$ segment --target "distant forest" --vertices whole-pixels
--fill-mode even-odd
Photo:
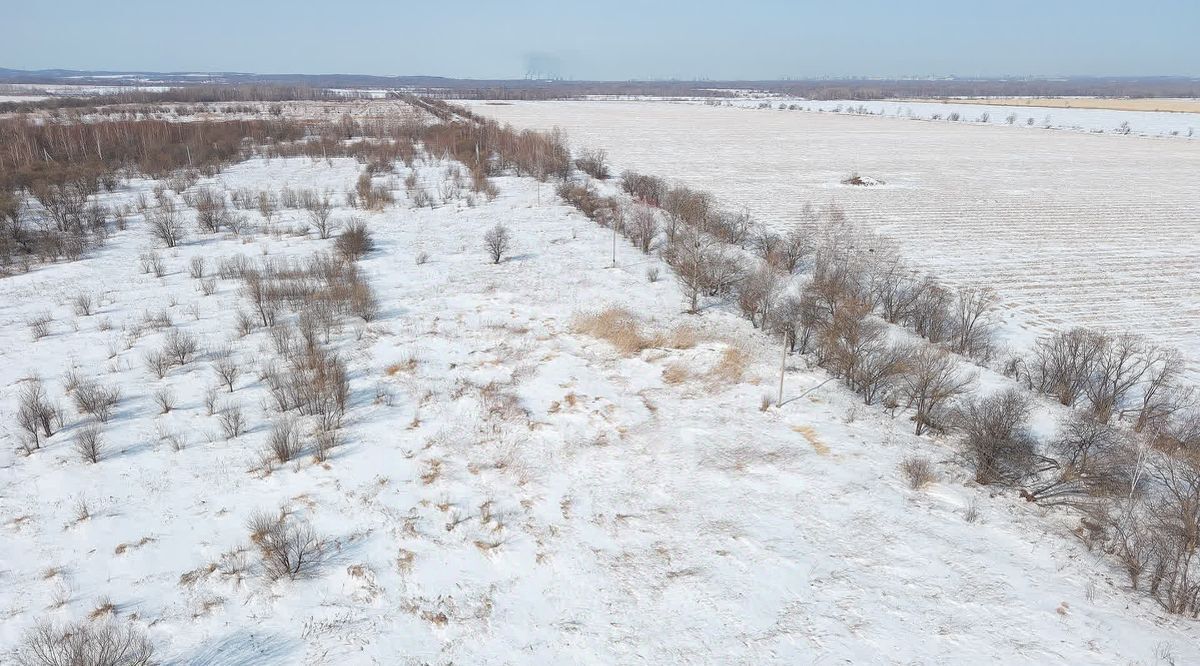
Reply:
[[[226,101],[231,94],[218,92],[217,88],[239,87],[244,93],[233,96],[244,99],[247,91],[262,93],[270,86],[272,99],[310,99],[323,97],[323,88],[399,89],[420,95],[456,99],[571,99],[589,95],[691,97],[728,97],[747,90],[817,99],[937,98],[959,96],[999,96],[1200,97],[1200,79],[1184,77],[1089,77],[993,79],[973,78],[903,79],[892,80],[859,78],[795,80],[709,81],[656,80],[652,81],[577,81],[532,79],[504,80],[457,79],[425,76],[317,75],[293,75],[218,73],[103,72],[64,70],[16,70],[0,68],[0,84],[119,86],[168,86],[193,90],[154,95],[143,93],[139,101]]]

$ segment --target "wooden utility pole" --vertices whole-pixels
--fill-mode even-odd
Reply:
[[[616,256],[617,238],[617,229],[616,224],[614,219],[611,223],[613,233],[612,238],[612,267],[615,268],[617,264]]]
[[[789,344],[788,334],[784,333],[783,339],[781,363],[779,381],[778,394],[776,406],[778,408],[782,406],[785,373],[786,369],[786,361],[788,353]]]

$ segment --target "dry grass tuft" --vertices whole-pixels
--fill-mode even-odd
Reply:
[[[689,378],[690,372],[684,363],[677,362],[669,365],[664,369],[662,374],[664,382],[668,384],[681,384]]]
[[[401,372],[413,372],[418,367],[418,362],[416,358],[412,357],[408,357],[403,361],[391,364],[386,367],[385,371],[388,376],[394,376]]]
[[[900,468],[911,489],[919,490],[936,481],[937,477],[929,458],[913,456],[902,461]]]
[[[577,316],[573,324],[573,331],[604,340],[610,343],[622,354],[628,356],[634,355],[656,344],[657,340],[643,335],[640,324],[635,315],[621,308],[611,307],[599,312]]]
[[[742,381],[750,359],[749,353],[741,347],[735,346],[729,346],[722,353],[721,357],[708,373],[711,379],[732,383],[736,383]]]
[[[679,326],[667,333],[649,332],[645,331],[639,318],[628,310],[618,307],[610,307],[598,312],[577,315],[572,324],[572,330],[577,333],[591,336],[609,342],[623,355],[632,356],[650,348],[689,349],[695,347],[699,339],[699,333],[689,325]]]

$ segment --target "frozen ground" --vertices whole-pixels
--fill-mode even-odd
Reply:
[[[951,283],[993,285],[1011,309],[1015,345],[1047,330],[1076,324],[1134,330],[1200,358],[1200,215],[1192,173],[1200,173],[1200,142],[949,122],[917,122],[895,117],[741,109],[680,102],[553,102],[475,103],[476,111],[520,127],[563,128],[575,145],[607,149],[616,171],[631,168],[672,178],[712,192],[727,205],[746,208],[767,225],[786,226],[795,222],[806,202],[819,206],[834,200],[846,209],[848,216],[898,240],[906,257]],[[883,186],[857,187],[840,184],[851,171],[885,181]]]
[[[152,243],[138,218],[91,258],[0,280],[0,388],[6,420],[20,379],[37,373],[67,411],[66,427],[31,457],[15,455],[15,433],[0,428],[0,655],[38,618],[82,618],[111,602],[116,618],[145,626],[168,663],[213,665],[458,663],[1181,664],[1200,662],[1196,623],[1162,614],[1154,603],[1126,589],[1124,576],[1066,534],[1074,519],[969,485],[947,442],[909,435],[911,424],[865,407],[818,371],[790,368],[784,407],[759,411],[760,398],[774,390],[779,351],[742,319],[717,307],[699,318],[681,314],[682,296],[671,278],[647,282],[648,259],[622,242],[616,268],[609,268],[610,236],[528,181],[502,177],[500,199],[472,209],[455,202],[432,210],[399,206],[367,216],[379,248],[361,262],[381,298],[381,317],[368,325],[348,321],[331,343],[350,360],[352,395],[343,444],[324,465],[304,457],[265,476],[255,470],[274,414],[255,369],[272,350],[268,333],[234,334],[235,311],[247,304],[232,279],[204,297],[186,272],[189,258],[307,256],[332,242],[285,232],[297,219],[286,214],[269,236],[199,238],[162,254],[169,270],[161,280],[138,271],[138,258]],[[230,340],[247,371],[221,403],[243,405],[251,427],[227,440],[200,397],[216,381],[206,356],[158,381],[142,366],[142,353],[160,344],[163,332],[131,333],[147,312],[163,312],[211,349]],[[253,511],[285,505],[326,539],[324,561],[309,578],[270,582],[261,574],[245,523]],[[109,453],[97,465],[80,462],[69,441],[82,422],[62,396],[61,373],[70,366],[125,393],[105,433]],[[360,168],[351,160],[248,161],[218,177],[228,188],[349,187]],[[611,305],[627,308],[670,342],[628,357],[572,328],[575,316]],[[914,452],[934,458],[941,480],[922,493],[908,489],[895,468]],[[499,220],[516,236],[509,259],[488,264],[479,237]],[[79,290],[95,293],[101,305],[91,316],[76,316],[68,302]],[[34,343],[24,322],[45,309],[53,315],[50,335]],[[160,415],[151,395],[164,386],[177,393],[178,407]],[[440,179],[440,164],[419,174],[432,188]],[[90,518],[76,516],[80,498],[90,505]],[[686,329],[703,328],[693,345]]]

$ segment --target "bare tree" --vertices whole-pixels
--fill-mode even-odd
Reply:
[[[60,420],[58,408],[50,401],[40,380],[35,378],[26,382],[19,391],[18,398],[18,412],[17,417],[19,426],[28,434],[31,440],[30,448],[35,449],[40,447],[40,437],[48,438],[53,435],[55,426]]]
[[[954,335],[952,350],[958,353],[977,358],[985,358],[990,354],[991,344],[991,331],[987,317],[999,300],[993,289],[986,287],[960,287],[956,293],[954,314],[955,320],[953,325]]]
[[[1130,333],[1125,333],[1109,337],[1095,356],[1092,372],[1083,386],[1083,390],[1089,401],[1094,415],[1101,423],[1106,423],[1114,413],[1122,411],[1132,389],[1139,384],[1149,370],[1154,359],[1141,337]]]
[[[344,257],[351,260],[357,260],[371,251],[374,247],[374,241],[369,229],[363,220],[355,218],[346,223],[336,242],[336,247],[339,254]]]
[[[908,354],[907,370],[902,379],[902,391],[909,407],[915,408],[915,434],[920,435],[930,426],[939,424],[943,419],[938,415],[947,403],[967,391],[975,380],[975,375],[961,372],[956,361],[950,354],[933,346],[921,345]]]
[[[607,164],[607,152],[601,149],[599,150],[586,150],[581,153],[579,158],[575,160],[576,167],[595,178],[601,180],[605,180],[610,176]]]
[[[241,369],[240,365],[234,357],[231,349],[226,347],[219,350],[213,363],[213,368],[220,379],[222,384],[226,386],[231,394],[234,390],[234,384],[241,373]]]
[[[239,436],[243,431],[245,427],[245,419],[241,407],[236,405],[224,407],[219,414],[219,419],[224,435],[228,440]]]
[[[154,661],[154,647],[144,634],[132,624],[119,625],[112,621],[98,623],[83,621],[62,627],[44,623],[39,624],[24,635],[16,653],[16,661],[19,666],[150,666]]]
[[[260,548],[264,570],[271,579],[287,577],[292,579],[312,573],[321,563],[324,548],[320,540],[308,523],[293,519],[281,512],[278,520],[262,526],[262,531],[256,540]]]
[[[981,484],[1015,484],[1026,478],[1031,473],[1036,462],[1036,443],[1026,424],[1030,407],[1028,398],[1017,389],[1009,389],[998,394],[968,402],[959,409],[955,420],[957,425],[963,432],[967,458],[975,469],[975,481]]]
[[[168,248],[174,248],[181,242],[185,234],[185,228],[181,217],[178,213],[170,199],[164,197],[159,199],[159,204],[156,208],[147,210],[146,216],[152,235]]]
[[[770,267],[764,265],[741,280],[737,288],[737,301],[742,314],[748,318],[754,327],[765,326],[772,305],[776,299],[780,286],[779,275]]]
[[[1137,416],[1134,425],[1134,430],[1139,433],[1148,428],[1160,428],[1175,414],[1195,404],[1195,392],[1193,388],[1182,386],[1176,382],[1187,366],[1183,356],[1178,350],[1171,348],[1160,348],[1155,353],[1146,377],[1141,395],[1135,406]]]
[[[329,239],[337,225],[330,217],[333,209],[330,195],[327,191],[320,198],[314,196],[304,203],[310,221],[317,230],[321,239]]]
[[[120,397],[120,389],[116,387],[105,387],[94,380],[88,379],[79,382],[72,394],[75,405],[80,413],[93,416],[102,422],[107,422],[111,417],[112,409],[118,404]]]
[[[1041,472],[1050,471],[1049,476],[1022,490],[1022,496],[1031,501],[1053,504],[1074,504],[1084,497],[1120,496],[1128,493],[1131,486],[1132,461],[1134,449],[1122,432],[1086,414],[1073,413],[1049,447],[1049,456],[1040,456],[1036,463],[1042,467]]]
[[[1077,328],[1064,332],[1060,332],[1037,342],[1033,351],[1030,385],[1041,392],[1055,396],[1062,405],[1071,406],[1084,391],[1092,375],[1097,359],[1107,344],[1107,338],[1103,334],[1084,328]]]
[[[498,264],[510,249],[511,235],[507,227],[501,224],[497,224],[489,230],[484,237],[484,243],[490,258],[494,264]]]
[[[178,329],[171,329],[167,336],[167,340],[162,352],[174,363],[181,366],[186,365],[192,361],[199,347],[196,337]]]
[[[165,414],[170,412],[175,406],[176,402],[176,398],[173,392],[168,388],[164,387],[157,390],[154,395],[154,402],[158,405],[160,414]]]
[[[301,450],[300,434],[294,421],[289,418],[285,418],[273,426],[268,438],[268,445],[272,454],[279,463],[285,463],[298,456]]]
[[[631,241],[644,253],[649,253],[659,230],[658,218],[653,208],[643,205],[634,205],[631,214],[627,216],[627,222],[625,229]]]
[[[102,455],[101,428],[95,424],[89,424],[79,429],[74,438],[74,447],[76,451],[85,462],[98,463]]]

